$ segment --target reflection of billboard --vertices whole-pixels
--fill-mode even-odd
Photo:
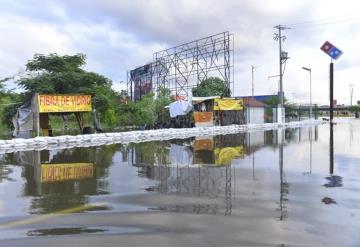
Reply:
[[[139,100],[144,95],[152,91],[152,64],[148,64],[130,71],[130,78],[131,82],[134,86],[134,100]]]
[[[71,180],[75,180],[88,178],[92,178],[94,173],[94,165],[91,163],[74,163],[70,164],[42,164],[41,167],[41,182],[53,182]]]

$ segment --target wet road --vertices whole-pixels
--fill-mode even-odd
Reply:
[[[331,148],[330,124],[298,129],[245,133],[233,135],[122,145],[118,145],[50,151],[32,151],[0,155],[0,246],[201,246],[360,246],[358,231],[360,224],[360,198],[358,194],[360,187],[360,120],[343,121],[333,126],[333,148]]]

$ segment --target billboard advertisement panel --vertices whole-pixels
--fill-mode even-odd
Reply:
[[[130,71],[130,79],[132,83],[134,86],[134,99],[135,101],[141,99],[142,96],[150,92],[152,92],[152,63],[142,66]]]

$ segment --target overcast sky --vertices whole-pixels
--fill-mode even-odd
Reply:
[[[259,66],[255,71],[255,94],[268,94],[277,92],[278,78],[267,79],[270,75],[278,75],[278,44],[273,40],[274,26],[278,24],[286,25],[292,28],[283,32],[287,37],[283,47],[289,54],[284,77],[284,88],[286,97],[292,101],[304,103],[309,101],[309,72],[300,69],[304,66],[313,68],[313,103],[328,103],[329,64],[330,58],[319,49],[327,39],[345,53],[335,63],[335,97],[339,103],[350,104],[349,83],[354,85],[354,102],[360,99],[360,82],[359,78],[360,66],[360,14],[358,1],[354,0],[333,1],[329,0],[273,0],[269,1],[245,0],[179,0],[175,1],[167,0],[52,0],[41,1],[29,0],[0,0],[0,78],[13,75],[24,69],[25,63],[36,53],[50,53],[69,54],[84,53],[88,56],[86,69],[105,75],[112,80],[114,89],[123,87],[120,82],[126,80],[126,71],[152,61],[152,56],[154,52],[213,34],[228,31],[234,34],[235,44],[235,95],[251,95],[251,65]]]

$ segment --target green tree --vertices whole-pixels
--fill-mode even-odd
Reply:
[[[157,96],[154,103],[155,108],[156,120],[157,123],[165,123],[170,121],[170,115],[169,110],[164,107],[168,106],[171,102],[175,101],[171,98],[171,92],[169,89],[161,87],[159,87],[157,91]]]
[[[157,123],[164,123],[169,121],[170,117],[168,110],[164,107],[168,105],[172,102],[170,90],[165,88],[160,87],[157,91],[157,97],[153,93],[149,93],[145,95],[138,102],[128,101],[118,105],[116,111],[119,112],[119,124],[123,126],[140,126],[147,125],[152,126]]]
[[[148,93],[142,97],[140,101],[136,102],[135,112],[136,116],[136,121],[137,125],[154,125],[154,124],[156,120],[155,107],[154,94],[152,93]]]
[[[196,87],[192,89],[193,96],[197,97],[218,96],[226,97],[230,97],[230,89],[228,88],[223,80],[217,77],[210,77],[204,80]]]
[[[6,77],[0,80],[0,94],[2,94],[6,92],[5,88],[5,84],[4,83],[14,78],[12,77]]]
[[[12,118],[15,114],[17,109],[21,104],[20,102],[22,102],[25,96],[26,95],[22,94],[15,93],[11,91],[4,91],[0,93],[0,113],[1,119],[0,130],[1,132],[5,132],[11,128],[12,124]]]
[[[263,101],[263,103],[264,103],[269,106],[273,108],[278,106],[278,105],[280,102],[278,96],[272,96],[272,97]]]
[[[0,95],[4,93],[5,86],[4,85],[2,79],[0,82]]]
[[[268,107],[267,109],[267,113],[268,115],[272,115],[272,108],[278,108],[276,107],[280,104],[280,100],[279,97],[275,95],[268,99],[263,101]],[[297,108],[295,104],[294,103],[290,103],[285,97],[284,100],[284,109],[285,107],[286,116],[294,116],[298,114]]]
[[[116,104],[116,94],[111,88],[112,82],[105,77],[96,73],[87,71],[82,68],[86,63],[86,58],[85,54],[67,55],[62,56],[57,54],[42,55],[44,54],[35,54],[33,58],[27,62],[26,67],[28,74],[20,78],[17,82],[17,84],[30,93],[44,93],[55,94],[80,93],[92,95],[93,105],[97,110],[101,119],[105,119],[105,121],[110,121],[110,125],[114,123],[112,116],[113,112],[107,110]]]
[[[360,105],[354,105],[350,107],[350,111],[351,111],[355,113],[360,112]]]

